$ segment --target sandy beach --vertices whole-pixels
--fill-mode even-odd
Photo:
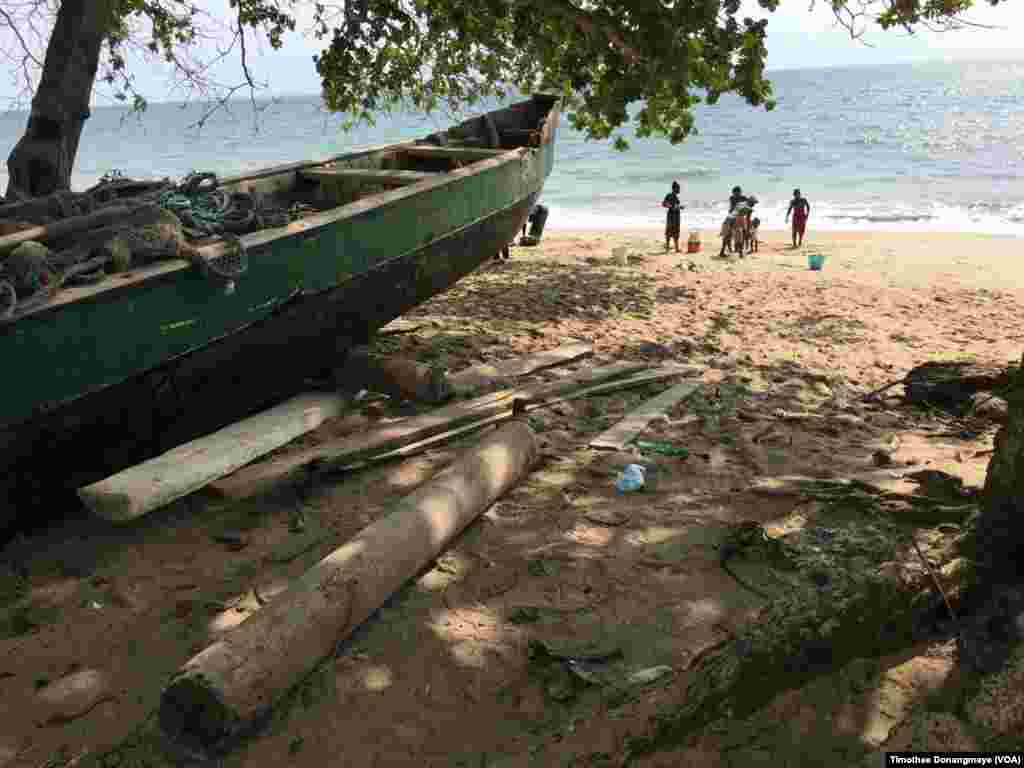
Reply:
[[[657,487],[619,497],[614,477],[637,454],[592,451],[588,441],[652,394],[627,392],[567,403],[532,416],[545,461],[367,624],[277,711],[271,724],[224,764],[239,767],[304,766],[619,765],[630,739],[650,733],[652,716],[686,705],[689,681],[708,655],[760,620],[767,606],[719,570],[715,540],[730,526],[753,520],[782,535],[795,513],[812,519],[818,508],[796,498],[758,498],[749,489],[764,478],[794,474],[865,479],[898,493],[913,493],[903,468],[939,470],[959,477],[969,489],[982,486],[1000,416],[989,413],[962,420],[914,408],[895,397],[869,405],[861,397],[925,361],[970,358],[997,365],[1019,360],[1024,346],[1022,239],[974,235],[815,232],[812,226],[803,250],[791,250],[786,232],[762,232],[759,252],[743,259],[715,260],[719,240],[707,231],[699,254],[665,254],[660,231],[548,232],[538,248],[513,247],[511,260],[491,262],[404,318],[413,330],[377,340],[377,349],[455,371],[585,339],[596,347],[586,366],[621,361],[694,365],[702,393],[651,424],[644,436],[686,447],[690,458],[659,458]],[[136,727],[154,711],[168,676],[186,659],[248,616],[276,593],[458,455],[457,444],[325,483],[302,497],[246,493],[246,467],[231,478],[234,491],[202,490],[133,526],[116,528],[83,517],[10,546],[3,556],[23,568],[33,612],[22,611],[22,631],[0,636],[0,766],[42,765],[47,755],[95,755],[118,749],[103,765],[162,765]],[[788,684],[728,727],[748,734],[743,744],[709,725],[684,746],[642,758],[642,766],[739,765],[769,758],[780,764],[798,740],[808,764],[825,764],[842,750],[851,765],[886,746],[907,745],[914,717],[929,710],[956,664],[948,638],[880,655],[853,685],[844,660],[818,687]],[[585,637],[606,626],[627,665],[670,676],[621,700],[539,669],[526,648],[537,637]],[[376,404],[326,425],[276,453],[279,457],[404,415],[403,407]],[[68,713],[43,697],[53,680],[92,669],[103,686]],[[955,527],[911,529],[936,570],[955,559]],[[950,715],[933,743],[967,750],[977,746]],[[306,549],[296,549],[289,528],[297,503],[317,536]],[[931,589],[914,552],[900,552],[901,582]],[[230,553],[213,536],[228,529],[242,532]],[[808,251],[827,254],[822,272],[807,269]],[[628,267],[613,263],[611,249],[622,246],[630,252]],[[776,416],[780,410],[813,414],[797,422]],[[283,546],[299,552],[286,560],[274,554]],[[884,467],[872,458],[882,448],[890,459]]]
[[[1024,324],[1014,311],[1024,291],[1024,240],[1013,237],[955,234],[809,232],[802,249],[792,250],[787,232],[762,232],[759,252],[743,259],[718,260],[718,233],[702,231],[702,251],[696,254],[665,254],[660,231],[574,232],[555,230],[536,249],[516,248],[509,264],[491,266],[417,312],[494,321],[503,325],[541,321],[548,332],[593,339],[603,353],[618,354],[645,342],[670,343],[681,339],[695,345],[696,359],[708,362],[721,355],[748,356],[758,362],[796,358],[806,367],[841,376],[866,387],[883,384],[893,370],[902,371],[924,360],[962,355],[1003,360],[1019,358],[1024,344]],[[815,251],[827,255],[823,271],[809,271],[805,254]],[[629,267],[613,266],[611,252],[621,246],[630,252]],[[713,333],[717,340],[714,349],[700,347],[701,340]],[[530,347],[538,344],[513,337],[509,342]]]

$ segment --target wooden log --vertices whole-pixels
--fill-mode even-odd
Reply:
[[[87,215],[73,217],[42,226],[37,226],[0,238],[0,254],[5,253],[20,244],[31,240],[40,241],[54,240],[87,231],[94,228],[118,224],[126,226],[134,226],[152,223],[159,217],[160,208],[154,204],[128,205],[108,206]]]
[[[452,390],[444,371],[406,359],[372,353],[365,349],[355,349],[350,352],[344,366],[335,373],[345,384],[362,384],[365,388],[405,400],[411,400],[429,403],[439,403],[451,398]]]
[[[79,497],[97,516],[116,522],[130,521],[190,493],[264,455],[342,413],[349,402],[345,398],[331,393],[303,394],[268,410],[213,433],[189,442],[159,456],[78,490]]]
[[[427,483],[398,502],[391,512],[330,554],[235,629],[188,661],[176,674],[162,694],[158,718],[161,729],[174,743],[206,755],[230,746],[232,739],[269,712],[273,705],[404,584],[450,545],[455,537],[526,474],[539,456],[535,435],[525,422],[517,420],[494,432]]]
[[[358,461],[465,424],[502,413],[511,409],[513,400],[522,399],[534,401],[555,397],[589,385],[645,369],[643,365],[620,363],[592,370],[566,380],[505,391],[441,408],[435,411],[400,421],[370,433],[347,438],[309,450],[301,463],[324,468]]]
[[[363,434],[347,437],[242,470],[238,479],[230,478],[231,486],[250,484],[265,489],[295,473],[296,479],[305,474],[307,466],[338,467],[352,464],[482,419],[509,411],[514,398],[526,399],[553,396],[645,369],[644,365],[619,363],[577,374],[564,382],[506,390],[471,400],[451,404],[422,415],[399,420]]]
[[[629,413],[619,422],[593,439],[588,445],[593,448],[622,450],[656,417],[664,413],[679,402],[691,396],[698,388],[697,384],[684,382],[672,387],[659,395],[645,402]]]
[[[561,396],[536,400],[515,399],[510,410],[428,438],[385,453],[378,454],[357,463],[335,467],[340,471],[348,471],[360,469],[380,462],[413,456],[474,431],[490,426],[499,424],[521,414],[516,413],[517,405],[523,414],[539,409],[589,396],[605,394],[653,383],[681,375],[683,371],[676,369],[666,369],[624,379],[620,379],[577,390]]]
[[[572,343],[542,352],[492,364],[484,364],[476,365],[453,374],[448,377],[449,382],[456,393],[469,391],[547,368],[565,364],[593,353],[593,345],[585,343]]]
[[[394,449],[383,449],[381,452],[347,458],[343,454],[331,462],[319,464],[319,470],[329,472],[344,472],[356,470],[394,459],[411,457],[483,428],[498,425],[513,417],[513,403],[520,402],[527,412],[559,403],[594,395],[599,395],[652,383],[692,372],[692,370],[671,368],[659,370],[633,377],[618,379],[575,390],[563,395],[544,398],[522,399],[516,398],[507,403],[506,409],[492,416],[484,417],[459,427],[445,430],[423,439],[408,442]],[[251,497],[270,490],[287,475],[309,463],[308,455],[317,449],[305,452],[303,462],[297,462],[295,457],[284,457],[277,461],[259,463],[212,484],[213,489],[224,496],[237,499]]]

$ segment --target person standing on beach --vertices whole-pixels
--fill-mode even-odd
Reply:
[[[732,189],[732,193],[729,198],[729,213],[733,212],[739,204],[747,202],[747,197],[743,195],[741,187],[736,186]]]
[[[802,196],[800,189],[794,189],[793,196],[786,214],[786,221],[788,222],[791,212],[793,216],[792,229],[792,241],[794,249],[802,245],[807,221],[809,217],[810,209],[810,205],[807,199]]]
[[[666,219],[665,242],[665,250],[668,254],[670,240],[675,240],[675,252],[680,252],[679,242],[681,226],[681,211],[683,207],[679,197],[680,187],[679,183],[674,181],[669,194],[665,196],[662,205],[667,210]]]

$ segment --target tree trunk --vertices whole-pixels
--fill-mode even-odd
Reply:
[[[995,442],[995,450],[989,465],[986,481],[982,513],[978,523],[978,536],[979,552],[993,570],[991,574],[997,581],[1016,582],[1024,571],[1020,565],[1024,556],[1024,373],[1018,371],[1007,388],[1008,415],[1006,424],[1000,429]]]
[[[8,157],[9,182],[6,196],[10,201],[47,195],[55,191],[70,189],[70,178],[84,122],[89,115],[89,104],[98,67],[102,45],[112,23],[110,0],[62,0],[48,45],[41,80],[35,95],[25,133]]]

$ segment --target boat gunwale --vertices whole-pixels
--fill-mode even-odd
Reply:
[[[431,190],[451,184],[522,158],[552,142],[558,115],[556,99],[548,108],[540,123],[541,138],[540,147],[514,147],[494,157],[474,161],[435,178],[427,179],[395,189],[382,191],[358,200],[311,215],[282,227],[268,228],[239,237],[246,249],[260,248],[281,239],[312,236],[315,232],[378,208],[384,208]],[[20,313],[0,324],[0,333],[16,330],[21,320],[56,311],[69,304],[95,301],[119,296],[123,292],[191,268],[193,263],[177,257],[117,276],[116,280],[93,285],[65,288],[48,302]],[[258,170],[252,173],[220,179],[219,186],[228,186],[317,167],[340,161],[386,152],[400,152],[402,148],[417,145],[421,138],[374,146],[315,161],[300,161]],[[229,246],[221,241],[196,248],[200,257],[209,260],[224,254]],[[503,109],[529,104],[528,100],[509,105]]]

